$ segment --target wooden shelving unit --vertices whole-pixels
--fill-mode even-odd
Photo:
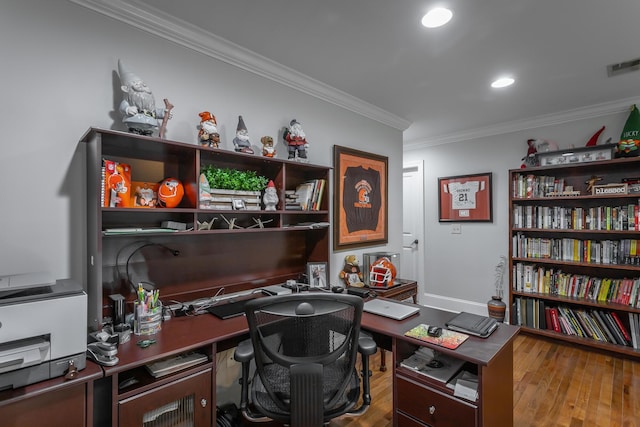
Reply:
[[[221,293],[232,293],[284,282],[306,272],[306,262],[329,262],[329,202],[330,198],[329,167],[199,146],[195,143],[186,143],[110,130],[90,128],[80,140],[86,144],[87,166],[87,236],[88,258],[89,327],[97,330],[104,315],[108,315],[108,295],[123,294],[129,304],[136,297],[126,276],[142,277],[153,283],[165,304],[171,301],[188,301]],[[275,210],[215,210],[202,208],[198,198],[198,182],[201,168],[210,165],[223,168],[253,171],[274,181],[280,200]],[[177,178],[184,185],[185,195],[180,204],[173,208],[102,207],[101,200],[103,158],[131,165],[132,181],[158,182],[169,177]],[[295,190],[300,183],[320,179],[327,180],[319,210],[298,211],[285,209],[285,190]],[[189,224],[188,230],[169,233],[149,230],[160,226],[163,221],[174,221]],[[143,229],[138,232],[111,234],[104,231],[113,228]],[[198,230],[197,223],[215,220],[211,230]],[[225,220],[233,220],[243,228],[230,228]],[[130,258],[130,253],[146,243],[151,243]],[[321,228],[311,228],[308,224],[325,223]],[[180,252],[174,257],[166,248]]]
[[[640,340],[640,332],[632,324],[634,317],[640,316],[639,290],[640,278],[640,238],[634,212],[640,203],[640,193],[593,195],[587,192],[588,181],[597,176],[596,185],[619,183],[625,178],[640,177],[640,158],[629,158],[594,162],[510,170],[509,221],[510,282],[509,301],[512,323],[521,326],[523,332],[544,336],[631,357],[640,357],[640,350],[634,347],[633,334]],[[569,328],[560,326],[560,332],[549,327],[546,312],[554,307],[565,320],[558,319],[559,323],[568,322]],[[611,280],[610,291],[601,293],[602,281]],[[584,314],[597,320],[594,326]],[[570,186],[574,193],[562,193]],[[622,334],[622,343],[616,330]]]

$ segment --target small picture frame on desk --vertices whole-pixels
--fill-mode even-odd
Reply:
[[[319,288],[328,289],[329,287],[327,277],[327,262],[311,262],[307,264],[307,275],[309,282],[310,288]]]

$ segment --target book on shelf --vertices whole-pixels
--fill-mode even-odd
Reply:
[[[314,179],[302,183],[297,186],[295,191],[295,195],[291,195],[288,202],[292,204],[296,203],[300,205],[302,210],[317,211],[321,209],[322,199],[324,192],[324,188],[326,185],[326,180],[322,179]]]
[[[131,194],[131,166],[127,164],[114,161],[113,160],[103,159],[102,164],[103,169],[102,178],[103,179],[101,193],[102,207],[132,207]]]

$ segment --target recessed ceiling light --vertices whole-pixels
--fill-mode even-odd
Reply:
[[[491,83],[491,87],[496,88],[502,88],[507,87],[512,85],[515,81],[513,78],[509,77],[502,77],[497,79]]]
[[[442,26],[449,22],[451,19],[453,14],[451,10],[444,8],[439,7],[431,10],[423,17],[421,22],[424,27],[430,28],[434,28]]]

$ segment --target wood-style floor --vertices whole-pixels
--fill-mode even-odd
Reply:
[[[516,339],[514,345],[514,427],[640,427],[640,360],[635,361],[531,336],[520,334]],[[374,403],[362,417],[342,417],[331,422],[330,427],[361,426],[381,427],[392,425],[392,392],[391,369],[386,372],[379,372],[379,355],[373,359],[372,396]],[[388,352],[387,363],[393,363]]]

